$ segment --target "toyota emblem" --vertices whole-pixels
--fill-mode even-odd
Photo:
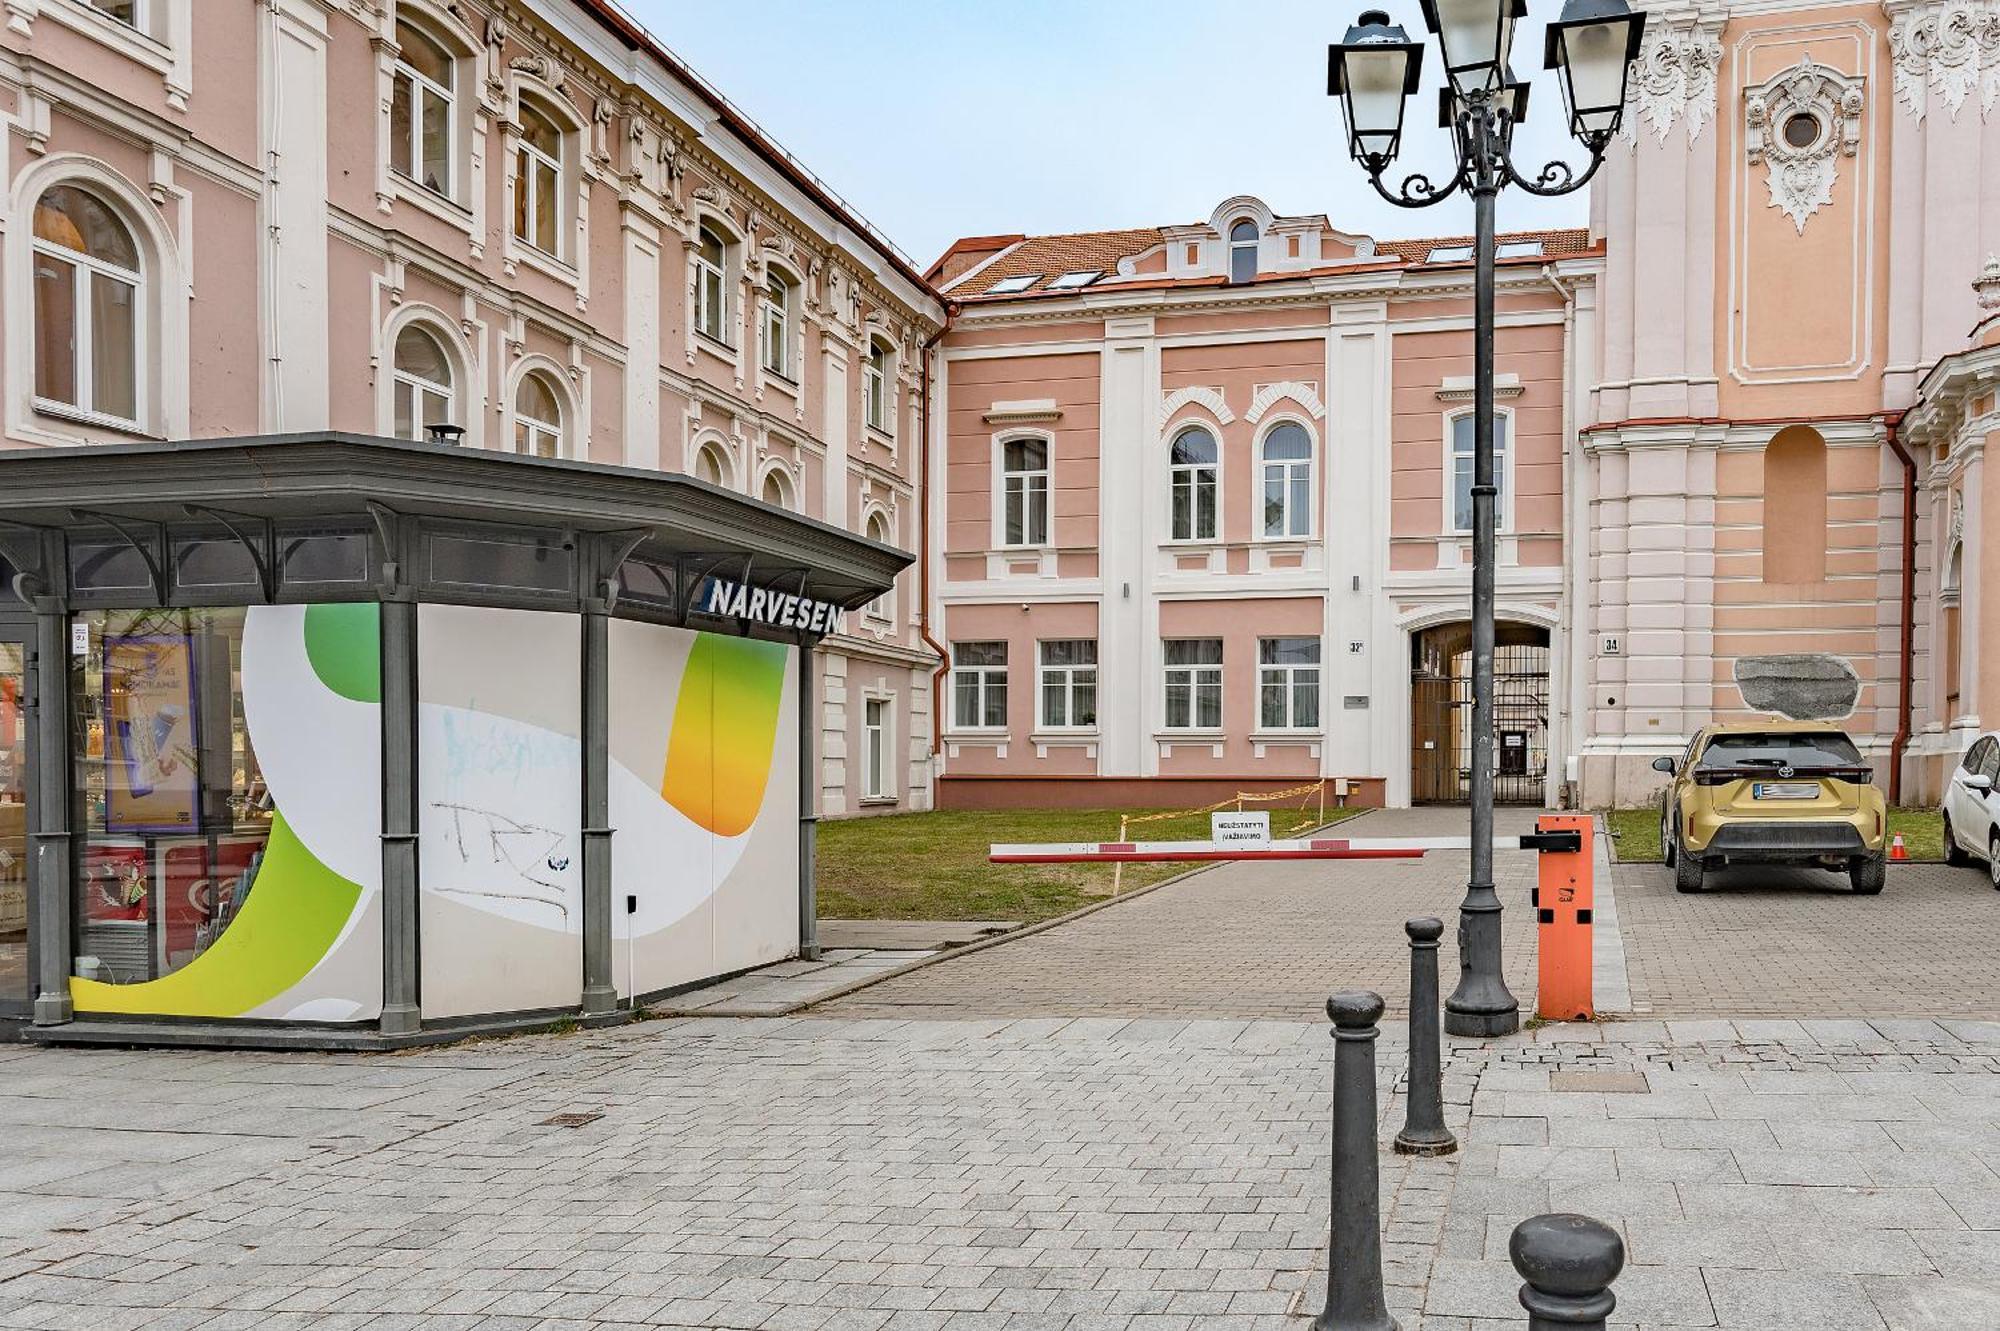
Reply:
[[[1778,774],[1781,777],[1787,778],[1792,777],[1795,773],[1795,769],[1791,766],[1787,765],[1780,768]]]

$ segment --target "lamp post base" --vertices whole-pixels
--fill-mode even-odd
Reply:
[[[1512,1005],[1500,1010],[1472,1010],[1453,1008],[1448,1005],[1444,1017],[1444,1030],[1449,1035],[1473,1038],[1492,1038],[1514,1034],[1520,1029],[1518,1006]]]

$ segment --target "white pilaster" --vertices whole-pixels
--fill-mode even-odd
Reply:
[[[1108,319],[1101,368],[1098,543],[1102,592],[1099,614],[1099,772],[1105,775],[1154,775],[1158,769],[1157,747],[1150,742],[1154,679],[1159,678],[1157,612],[1152,604],[1149,571],[1161,528],[1148,524],[1147,512],[1164,501],[1156,464],[1160,386],[1159,358],[1151,316]]]
[[[266,167],[260,254],[265,371],[261,383],[261,427],[270,432],[324,430],[330,423],[327,135],[326,9],[314,0],[273,0],[268,8],[260,6],[261,34],[259,141]]]

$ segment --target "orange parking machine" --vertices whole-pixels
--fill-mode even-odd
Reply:
[[[1594,891],[1592,877],[1594,820],[1583,814],[1546,815],[1537,820],[1538,833],[1575,833],[1579,839],[1576,851],[1543,851],[1539,856],[1539,877],[1533,900],[1538,922],[1538,1014],[1546,1020],[1564,1021],[1587,1020],[1595,1016],[1592,988]]]

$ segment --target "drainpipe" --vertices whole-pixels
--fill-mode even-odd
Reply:
[[[944,679],[950,665],[948,651],[932,636],[931,553],[932,526],[930,518],[933,485],[929,459],[931,442],[931,353],[950,329],[959,307],[955,303],[945,302],[945,322],[924,344],[920,354],[920,420],[919,465],[921,475],[919,575],[920,616],[919,627],[921,640],[938,656],[939,663],[934,669],[931,682],[931,711],[932,721],[931,752],[934,757],[941,752],[944,725],[942,707]]]
[[[1889,802],[1893,807],[1901,803],[1902,759],[1910,738],[1913,703],[1913,669],[1916,535],[1917,471],[1915,460],[1897,436],[1901,412],[1884,417],[1886,441],[1901,463],[1903,471],[1901,603],[1898,724],[1890,747]]]

